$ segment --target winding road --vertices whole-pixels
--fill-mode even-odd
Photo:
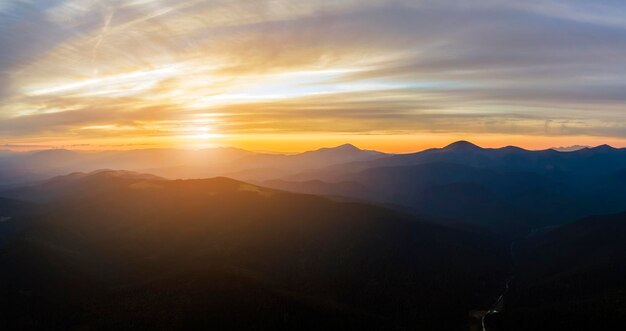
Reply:
[[[511,282],[514,280],[514,276],[512,276],[505,282],[505,288],[501,295],[498,298],[491,309],[489,310],[482,316],[481,321],[482,331],[488,331],[486,326],[485,321],[488,316],[492,314],[496,314],[502,311],[504,307],[504,301],[505,297],[509,290]],[[515,264],[515,260],[514,249],[515,242],[514,241],[509,244],[509,253],[511,257],[513,264]]]
[[[482,329],[483,331],[487,331],[487,329],[485,323],[485,319],[491,314],[496,314],[500,312],[503,308],[504,304],[504,299],[509,289],[510,284],[513,280],[515,278],[511,277],[506,283],[505,285],[505,289],[501,295],[500,295],[492,308],[485,313],[482,317],[481,321]]]

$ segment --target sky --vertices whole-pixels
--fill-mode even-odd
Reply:
[[[489,147],[515,145],[530,148],[547,148],[552,146],[609,144],[626,148],[626,2],[619,0],[533,0],[519,1],[497,0],[226,0],[0,0],[0,148],[17,149],[65,148],[80,149],[118,149],[166,147],[196,148],[226,145],[258,150],[296,151],[351,142],[361,147],[396,152],[405,152],[440,146],[462,138]]]

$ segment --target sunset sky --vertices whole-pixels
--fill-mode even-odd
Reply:
[[[551,146],[608,144],[626,147],[626,2],[619,0],[539,0],[517,1],[495,0],[406,0],[388,1],[366,0],[205,0],[189,1],[167,0],[0,0],[0,145],[0,149],[36,149],[49,148],[100,149],[171,147],[192,148],[227,145],[257,150],[296,151],[351,142],[360,147],[402,152],[438,147],[462,138],[486,146],[518,145],[529,148],[546,148]]]

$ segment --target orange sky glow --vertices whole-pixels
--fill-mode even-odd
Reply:
[[[12,0],[0,5],[0,148],[14,150],[57,148],[100,150],[168,147],[187,148],[230,146],[263,151],[296,152],[347,143],[388,152],[411,152],[444,145],[457,140],[468,140],[484,147],[515,145],[533,150],[559,146],[608,144],[626,148],[625,78],[624,43],[610,37],[624,31],[616,28],[610,12],[599,6],[589,7],[584,16],[571,3],[556,1],[551,5],[537,0],[521,6],[516,2],[479,1],[470,8],[457,2],[352,0],[346,1],[202,1],[120,1],[58,0],[34,5]],[[442,24],[444,17],[464,24]],[[615,28],[615,34],[604,31]]]

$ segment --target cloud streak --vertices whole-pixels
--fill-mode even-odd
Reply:
[[[626,5],[618,1],[469,1],[378,1],[374,0],[326,1],[274,0],[244,1],[130,1],[50,0],[46,1],[8,1],[0,7],[0,137],[6,144],[44,135],[65,139],[121,137],[178,137],[204,129],[226,135],[249,134],[303,134],[321,132],[361,134],[386,133],[439,133],[608,136],[626,139],[626,57]]]

